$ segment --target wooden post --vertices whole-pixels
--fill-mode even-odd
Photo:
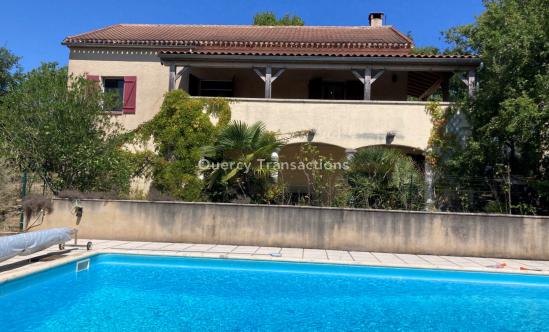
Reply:
[[[176,83],[176,65],[174,64],[170,64],[169,69],[169,91],[173,91],[175,89]]]
[[[361,74],[358,70],[352,70],[353,75],[363,83],[364,87],[364,100],[371,100],[371,87],[374,82],[384,73],[384,70],[380,70],[373,78],[372,76],[372,72],[371,67],[366,67]]]
[[[467,81],[468,88],[468,92],[470,97],[472,97],[475,95],[476,89],[476,74],[475,70],[470,70],[468,73],[468,83]]]
[[[459,76],[461,80],[468,88],[468,93],[470,97],[474,97],[476,90],[476,72],[474,69],[468,71],[466,77],[465,75],[461,75]]]
[[[272,69],[271,65],[267,65],[265,73],[265,97],[266,99],[270,99],[271,98],[272,86]]]
[[[442,94],[442,98],[444,102],[450,101],[449,100],[449,95],[450,97],[449,90],[449,79],[450,77],[446,74],[444,74],[441,85]]]
[[[264,81],[265,85],[265,98],[270,99],[272,94],[272,83],[286,70],[283,68],[279,69],[274,75],[272,72],[272,66],[268,64],[265,68],[265,74],[263,74],[261,69],[257,68],[253,68],[257,75]]]
[[[371,68],[369,67],[364,70],[364,100],[371,100]]]

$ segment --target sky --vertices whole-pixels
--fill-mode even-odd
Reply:
[[[368,12],[384,12],[386,16],[386,24],[394,26],[404,33],[411,33],[417,46],[428,46],[446,47],[440,32],[454,26],[472,23],[475,17],[483,12],[482,0],[457,0],[453,1],[433,0],[199,0],[70,0],[54,0],[50,1],[36,0],[12,0],[3,2],[0,14],[0,46],[6,47],[17,55],[22,57],[21,64],[25,71],[37,67],[40,63],[54,61],[66,65],[68,58],[68,49],[60,44],[64,37],[119,23],[188,24],[251,24],[253,16],[258,12],[271,11],[279,15],[289,13],[302,17],[307,25],[334,25],[353,26],[368,25]]]

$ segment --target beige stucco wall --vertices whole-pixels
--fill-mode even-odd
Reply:
[[[268,100],[246,99],[235,99],[231,104],[232,118],[250,123],[262,121],[267,125],[268,129],[285,133],[313,129],[317,131],[312,142],[332,144],[348,149],[355,149],[366,146],[385,144],[387,133],[393,131],[396,135],[392,144],[407,146],[422,150],[426,150],[431,128],[430,118],[425,109],[426,103],[419,102],[345,101],[296,100],[286,100],[274,99]],[[292,142],[303,141],[303,138],[295,138]]]
[[[548,217],[394,211],[305,207],[255,205],[169,202],[122,201],[82,200],[83,216],[78,227],[80,238],[171,242],[204,243],[353,250],[402,253],[535,259],[549,259],[549,221]],[[73,213],[73,203],[67,200],[54,200],[54,212],[46,217],[40,228],[66,226],[75,228],[76,218]]]
[[[107,49],[87,49],[71,48],[68,67],[69,72],[76,75],[84,75],[86,74],[97,75],[104,77],[112,77],[137,76],[136,101],[136,114],[116,115],[118,121],[123,124],[126,129],[130,130],[135,128],[140,124],[149,120],[158,112],[163,101],[163,96],[168,90],[168,85],[169,69],[161,64],[159,59],[155,52],[142,50],[132,49],[118,51],[114,51]]]

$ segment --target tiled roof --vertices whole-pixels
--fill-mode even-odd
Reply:
[[[183,55],[187,54],[214,55],[232,55],[273,56],[319,56],[342,57],[374,57],[413,58],[417,59],[421,58],[430,59],[472,59],[478,57],[473,55],[460,55],[454,54],[450,55],[440,54],[433,55],[429,54],[413,54],[409,50],[371,49],[356,49],[318,48],[301,48],[297,49],[287,48],[243,48],[231,47],[223,48],[201,47],[191,47],[187,49],[162,49],[160,52],[161,55]]]
[[[66,37],[63,43],[69,46],[137,46],[160,49],[165,54],[245,55],[338,56],[361,57],[377,56],[420,57],[411,55],[412,41],[402,33],[390,26],[374,27],[366,26],[362,27],[286,26],[232,26],[210,25],[156,25],[134,24],[118,24],[82,34]]]

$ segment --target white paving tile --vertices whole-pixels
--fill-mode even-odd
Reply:
[[[317,249],[304,249],[303,254],[303,258],[306,259],[324,259],[324,260],[328,259],[327,254],[325,250]]]
[[[254,246],[238,246],[230,253],[237,254],[252,254],[256,252],[259,248],[260,247]]]
[[[327,255],[329,260],[342,261],[353,261],[353,257],[350,255],[348,251],[332,250],[326,250]]]
[[[381,264],[390,264],[392,265],[397,264],[401,264],[405,263],[404,261],[399,258],[394,254],[390,253],[382,253],[372,252],[373,255],[378,259]]]
[[[149,242],[139,247],[139,249],[150,250],[160,250],[168,246],[173,244],[174,243],[164,242]]]
[[[113,240],[99,243],[95,243],[92,239],[93,248],[98,249],[107,249],[124,244],[131,242],[129,241],[117,241]],[[81,241],[79,239],[78,244],[84,244],[87,242]],[[68,246],[73,244],[72,241],[68,243],[67,244],[67,248]]]
[[[259,255],[264,255],[279,254],[282,249],[283,248],[277,247],[259,247],[254,253],[254,254]]]
[[[234,250],[237,246],[231,245],[216,245],[208,250],[208,252],[219,253],[229,253]]]
[[[181,251],[192,246],[194,244],[182,243],[173,243],[175,244],[171,244],[162,248],[162,250],[175,251]]]
[[[395,254],[396,257],[404,262],[408,264],[433,264],[416,255],[408,254]]]
[[[123,244],[111,247],[111,248],[122,249],[135,249],[144,245],[148,243],[146,242],[128,242]]]
[[[364,252],[353,251],[349,252],[353,259],[358,262],[369,263],[380,263],[378,259],[371,253],[369,252]]]
[[[303,253],[304,249],[300,248],[282,248],[280,252],[281,256],[283,257],[302,258],[303,258]]]
[[[183,249],[183,251],[192,252],[205,252],[214,247],[216,245],[208,244],[195,244],[187,248]]]

